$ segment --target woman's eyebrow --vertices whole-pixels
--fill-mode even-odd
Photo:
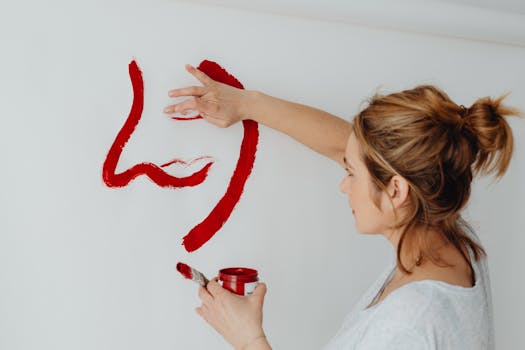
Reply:
[[[345,165],[349,168],[353,169],[353,168],[348,162],[346,158],[346,156],[344,156],[343,159]]]

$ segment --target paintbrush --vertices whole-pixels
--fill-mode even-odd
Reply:
[[[197,270],[191,267],[184,263],[180,262],[176,265],[177,272],[178,271],[187,279],[189,279],[195,282],[204,287],[206,287],[206,286],[209,281],[204,275],[204,274]]]

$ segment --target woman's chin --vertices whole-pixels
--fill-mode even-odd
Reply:
[[[357,232],[362,235],[375,235],[378,233],[373,230],[360,228],[356,223],[355,227]]]

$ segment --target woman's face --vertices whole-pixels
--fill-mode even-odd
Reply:
[[[348,201],[355,219],[356,230],[361,233],[375,234],[384,233],[388,217],[376,207],[372,199],[372,195],[374,194],[374,190],[370,175],[364,163],[360,158],[359,153],[359,145],[353,131],[348,140],[345,152],[345,158],[344,160],[346,173],[340,185],[340,191],[348,195]],[[380,193],[380,203],[383,203],[385,193]]]

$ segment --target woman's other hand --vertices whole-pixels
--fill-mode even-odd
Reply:
[[[260,348],[255,343],[262,343],[267,344],[262,326],[262,311],[264,299],[266,292],[266,285],[263,283],[259,283],[252,295],[244,296],[239,296],[225,289],[217,282],[217,278],[214,278],[205,288],[201,286],[199,289],[199,297],[202,301],[202,305],[196,308],[196,312],[202,317],[236,349]]]
[[[241,120],[246,119],[243,108],[246,101],[253,92],[248,91],[215,81],[203,72],[190,65],[186,65],[186,70],[204,85],[202,86],[193,86],[176,89],[169,91],[169,97],[193,96],[191,98],[176,104],[167,106],[164,110],[165,113],[177,113],[186,114],[192,110],[198,111],[201,116],[207,121],[219,127],[227,127],[236,123]]]

